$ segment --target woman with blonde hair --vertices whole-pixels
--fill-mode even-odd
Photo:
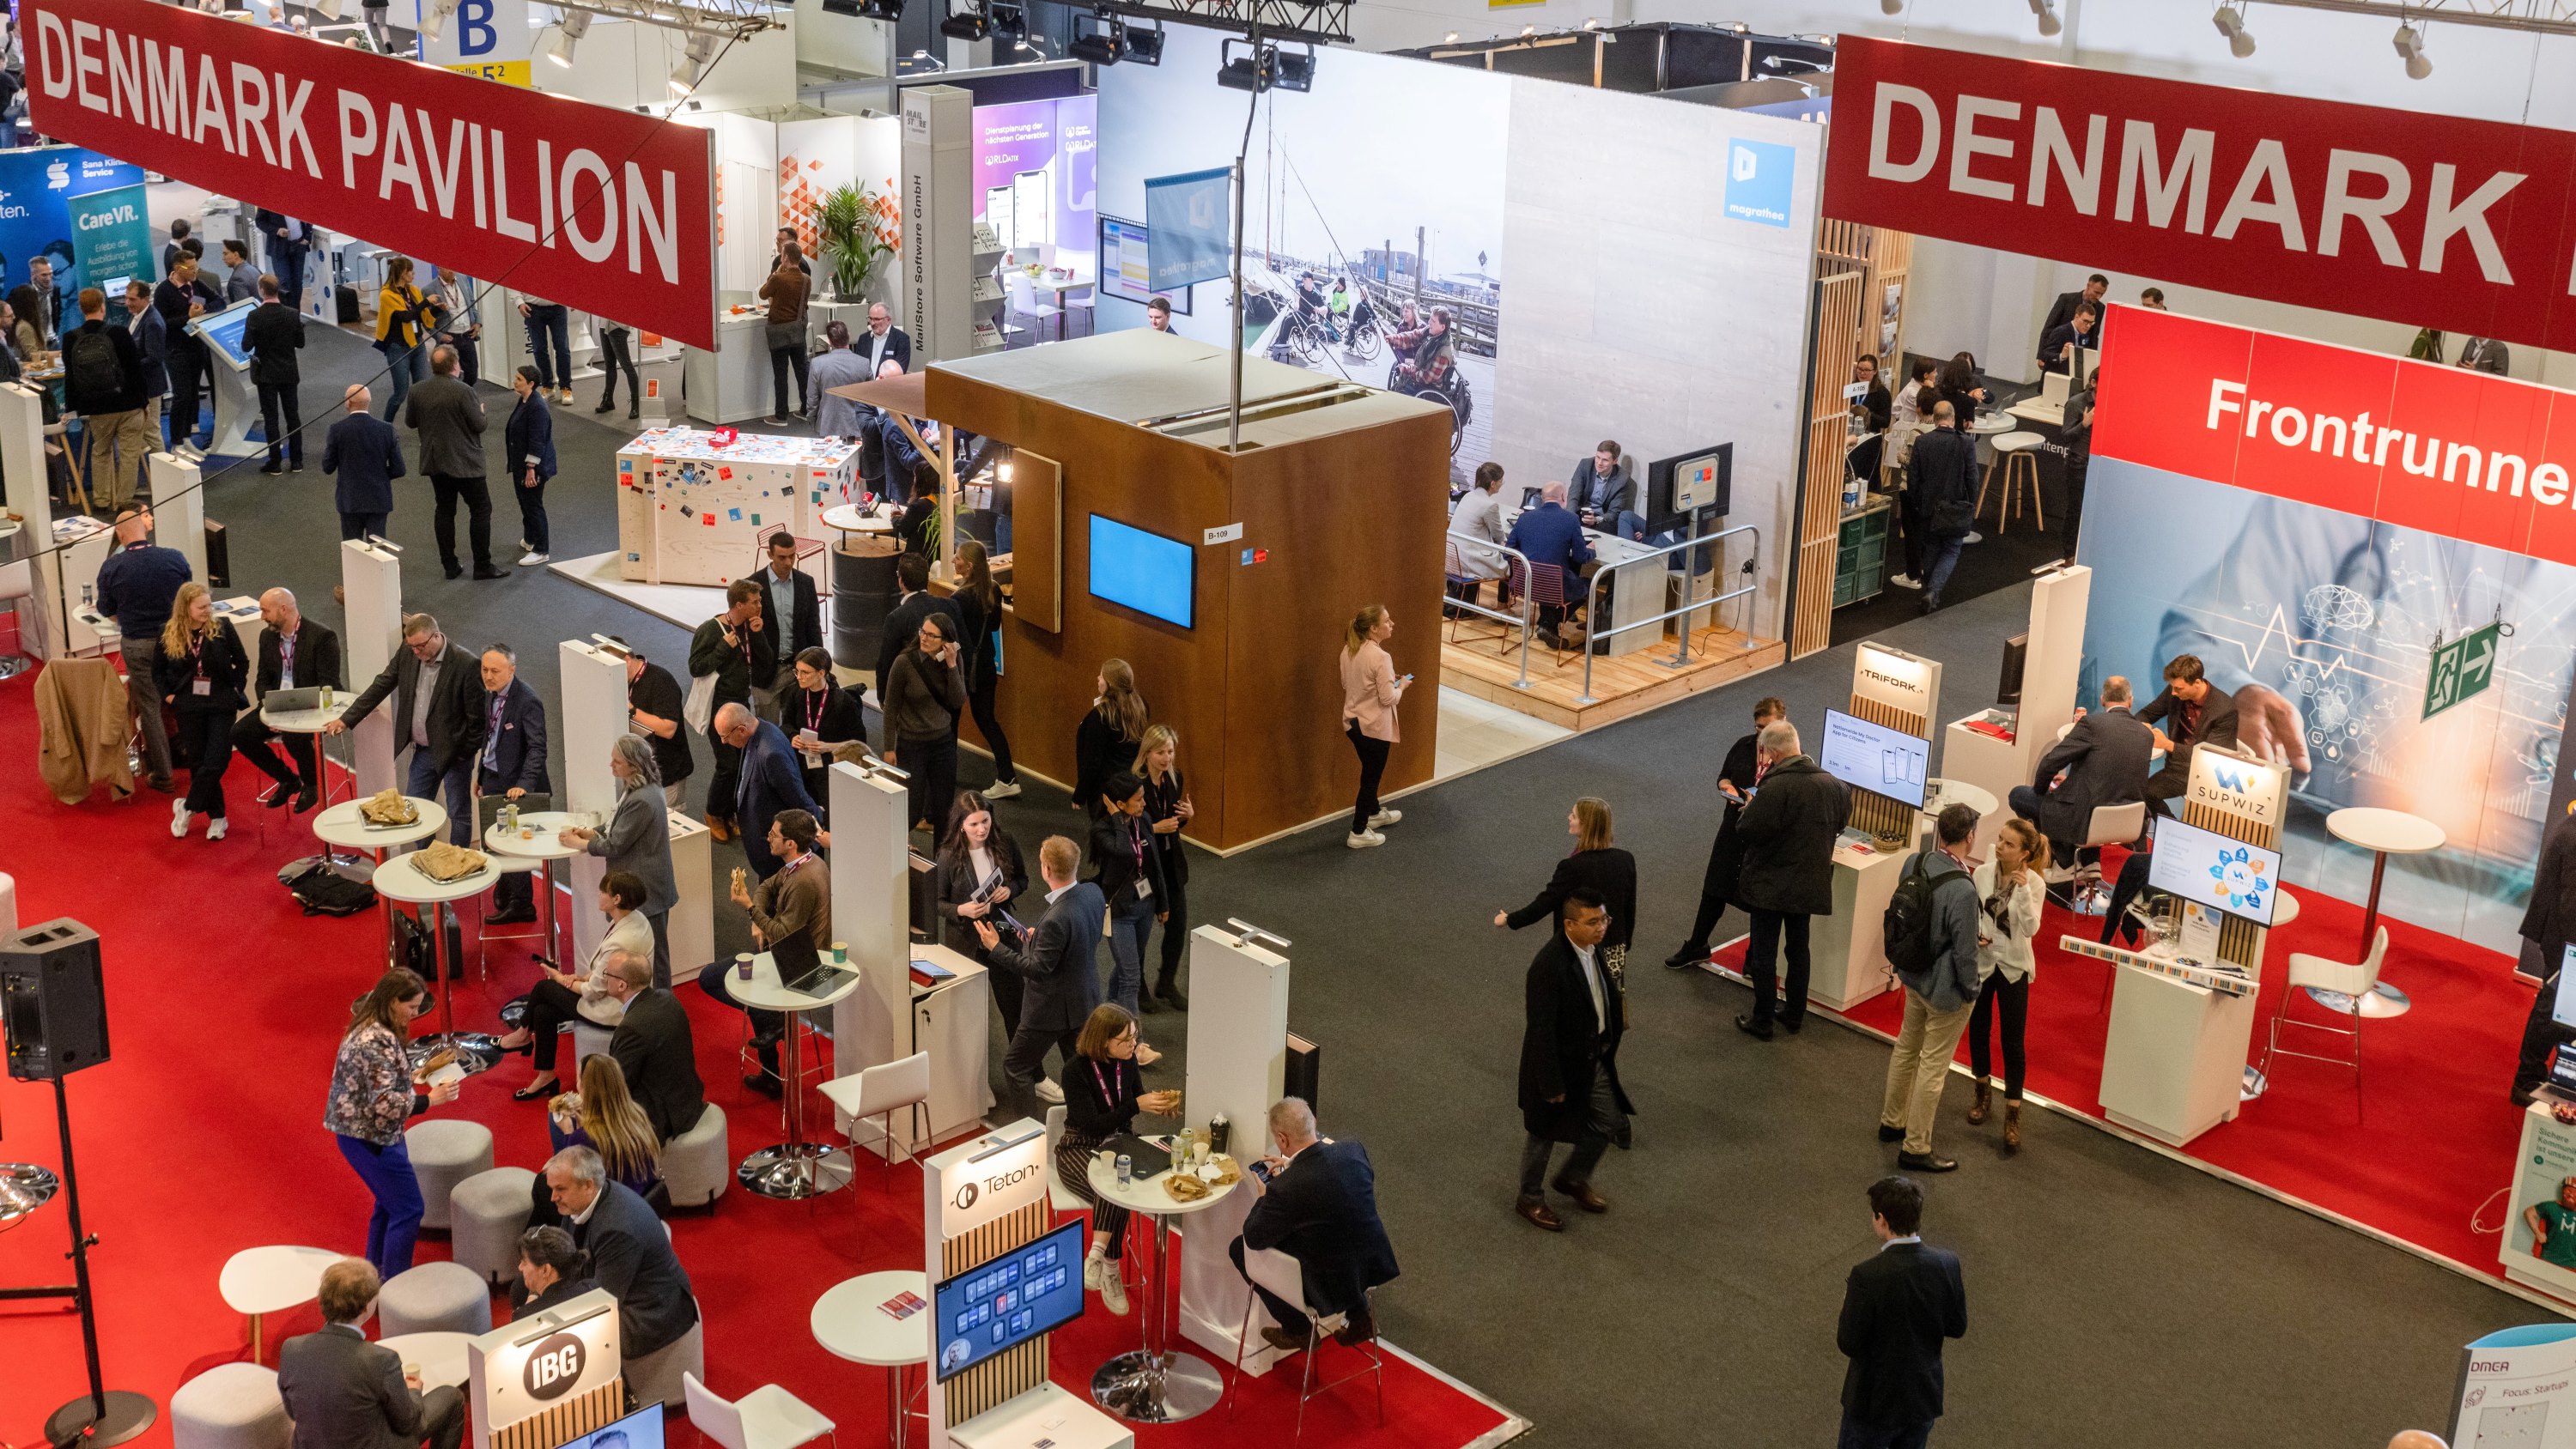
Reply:
[[[1549,881],[1532,900],[1516,911],[1497,912],[1494,924],[1516,930],[1540,921],[1555,921],[1565,900],[1575,889],[1588,888],[1599,895],[1608,910],[1608,929],[1602,944],[1603,959],[1615,975],[1624,970],[1625,954],[1635,934],[1637,872],[1633,854],[1613,844],[1612,814],[1609,805],[1598,797],[1579,797],[1568,814],[1568,832],[1575,838],[1575,850],[1558,862]]]
[[[412,383],[420,379],[425,365],[424,328],[434,307],[414,282],[415,265],[409,257],[394,257],[386,265],[384,280],[378,299],[375,348],[385,357],[390,372],[383,419],[390,423],[398,417]]]
[[[1355,850],[1384,844],[1379,827],[1401,822],[1402,812],[1381,807],[1377,792],[1392,748],[1399,738],[1396,709],[1413,676],[1397,676],[1384,644],[1395,628],[1391,614],[1381,603],[1362,606],[1347,629],[1340,663],[1344,694],[1342,721],[1360,764],[1360,780],[1346,845]]]
[[[622,1068],[614,1057],[603,1051],[584,1057],[578,1072],[579,1092],[557,1096],[550,1102],[549,1133],[554,1151],[585,1145],[597,1150],[610,1177],[642,1195],[653,1196],[660,1179],[660,1142],[647,1115],[632,1096]],[[536,1197],[549,1198],[542,1174],[536,1185]]]
[[[2039,926],[2051,845],[2030,820],[2014,817],[2001,825],[1991,858],[1976,865],[1972,877],[1980,901],[1978,963],[1982,984],[1968,1028],[1976,1093],[1967,1118],[1972,1125],[1984,1122],[1991,1113],[1990,1025],[2000,1010],[2005,1077],[2005,1147],[2008,1155],[2021,1147],[2020,1116],[2025,1082],[2025,1033],[2030,985],[2035,975],[2034,939]]]
[[[1096,816],[1102,812],[1101,793],[1111,775],[1124,770],[1148,727],[1148,707],[1136,686],[1133,670],[1122,658],[1105,659],[1096,678],[1096,701],[1077,727],[1075,740],[1076,776],[1073,803]]]
[[[191,760],[189,790],[174,806],[171,834],[183,839],[195,813],[209,816],[207,840],[221,840],[228,829],[222,781],[232,755],[232,730],[239,711],[245,706],[249,663],[235,629],[214,614],[209,591],[202,581],[182,583],[173,601],[171,616],[161,635],[155,682],[178,727],[179,748]]]
[[[1144,732],[1131,771],[1144,783],[1147,844],[1160,866],[1164,913],[1160,968],[1156,984],[1142,996],[1142,1005],[1147,1012],[1188,1009],[1177,983],[1188,936],[1185,887],[1189,868],[1181,832],[1195,814],[1185,781],[1177,766],[1178,732],[1168,724],[1154,724]]]

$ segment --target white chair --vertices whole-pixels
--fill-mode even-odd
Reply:
[[[1047,1187],[1051,1215],[1088,1213],[1092,1204],[1067,1188],[1060,1175],[1057,1163],[1057,1150],[1065,1130],[1067,1109],[1062,1103],[1046,1108],[1045,1119]]]
[[[1319,1385],[1315,1383],[1319,1360],[1328,1337],[1346,1325],[1347,1315],[1335,1314],[1316,1320],[1303,1295],[1302,1267],[1298,1260],[1282,1251],[1245,1248],[1244,1268],[1255,1288],[1264,1290],[1297,1307],[1302,1321],[1311,1325],[1309,1342],[1301,1357],[1302,1374],[1295,1436],[1301,1437],[1304,1410],[1309,1401],[1363,1375],[1375,1380],[1379,1425],[1384,1426],[1383,1354],[1374,1337],[1351,1347],[1368,1361],[1368,1366]],[[1229,1418],[1233,1412],[1234,1391],[1239,1390],[1246,1347],[1254,1332],[1253,1320],[1256,1310],[1267,1314],[1259,1291],[1248,1293],[1244,1319],[1239,1329],[1235,1380],[1229,1391]],[[1282,1325],[1293,1333],[1297,1325]]]
[[[837,1445],[836,1425],[779,1385],[764,1385],[738,1401],[727,1401],[706,1388],[693,1373],[682,1372],[689,1420],[701,1433],[726,1449],[791,1449],[828,1436]]]
[[[2361,1051],[2362,999],[2376,987],[2390,938],[2386,926],[2377,928],[2369,954],[2360,963],[2347,963],[2305,953],[2290,953],[2287,977],[2271,1027],[2265,1065],[2268,1074],[2275,1056],[2292,1056],[2351,1066],[2354,1076],[2357,1118],[2362,1116]],[[2278,1045],[2284,1025],[2349,1036],[2353,1048],[2349,1058],[2286,1050]],[[2292,998],[2304,992],[2337,993],[2345,999],[2339,1014],[2349,1017],[2350,1028],[2298,1019],[2287,1012]],[[2332,1010],[2332,1003],[2320,999],[2318,1004]]]
[[[866,1118],[879,1118],[886,1148],[884,1155],[889,1183],[896,1145],[891,1134],[891,1113],[899,1109],[908,1111],[908,1126],[917,1124],[917,1113],[925,1106],[930,1092],[929,1054],[923,1052],[822,1083],[819,1090],[855,1123]],[[909,1148],[903,1150],[906,1162],[914,1160]],[[853,1131],[853,1149],[858,1145]]]
[[[34,596],[36,588],[31,560],[20,560],[0,566],[0,602],[12,603],[18,615],[18,638],[22,651],[27,641],[27,607],[25,602]],[[0,680],[14,678],[32,667],[32,660],[23,653],[0,657]]]
[[[2053,847],[2066,850],[2064,864],[2052,864],[2045,877],[2049,885],[2071,884],[2069,905],[2077,914],[2099,917],[2107,911],[2109,891],[2102,881],[2098,861],[2077,866],[2077,852],[2112,844],[2129,845],[2145,834],[2146,804],[2142,801],[2119,805],[2094,807],[2082,842],[2052,842]]]

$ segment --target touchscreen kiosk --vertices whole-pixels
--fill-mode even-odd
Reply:
[[[935,1285],[933,1339],[937,1350],[936,1375],[943,1382],[992,1356],[1071,1321],[1083,1311],[1084,1222],[1078,1220]]]
[[[2269,927],[2277,906],[2280,865],[2279,853],[2167,818],[2156,825],[2149,884],[2186,900]]]
[[[1816,758],[1826,771],[1850,786],[1893,798],[1920,809],[1925,800],[1928,771],[1928,741],[1831,708],[1827,709]]]

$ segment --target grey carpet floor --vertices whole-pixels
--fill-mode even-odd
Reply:
[[[1843,1366],[1832,1335],[1844,1274],[1872,1248],[1863,1188],[1894,1165],[1873,1132],[1887,1049],[1830,1024],[1765,1046],[1731,1029],[1742,987],[1653,965],[1686,931],[1715,814],[1709,782],[1759,695],[1780,694],[1809,727],[1848,691],[1848,646],[1409,797],[1385,849],[1349,853],[1328,826],[1228,860],[1195,855],[1189,902],[1199,921],[1241,915],[1293,938],[1293,1027],[1324,1047],[1320,1109],[1328,1130],[1367,1142],[1404,1274],[1379,1300],[1388,1337],[1537,1422],[1533,1443],[1661,1446],[1831,1444]],[[2073,1122],[2037,1113],[2019,1158],[2000,1158],[1998,1133],[1964,1125],[1965,1085],[1953,1081],[1939,1140],[1966,1166],[1930,1184],[1927,1236],[1963,1255],[1971,1331],[1949,1350],[1949,1409],[1936,1441],[2004,1449],[2082,1444],[2377,1447],[2396,1429],[2444,1421],[2462,1343],[2548,1313],[2510,1295]],[[1492,912],[1527,900],[1565,849],[1564,811],[1582,793],[1607,798],[1641,867],[1640,952],[1623,1073],[1639,1106],[1633,1152],[1613,1153],[1597,1179],[1613,1208],[1545,1236],[1510,1214],[1520,1128],[1514,1098],[1522,973],[1540,939],[1493,928]],[[437,613],[461,642],[509,639],[552,706],[555,640],[613,631],[676,665],[683,633],[538,568],[492,583],[439,579],[426,482],[397,485],[408,605]],[[331,622],[336,530],[323,474],[263,478],[245,465],[210,482],[207,512],[230,526],[236,591],[285,582]],[[562,475],[550,491],[558,557],[614,545],[613,452],[626,433],[591,421],[588,396],[557,416]],[[1952,662],[1951,713],[1982,691],[2001,639],[2022,627],[2028,592],[2017,586],[1887,631],[1891,643]],[[376,364],[358,340],[335,332],[308,349],[307,416],[327,426],[341,384]],[[1001,816],[1026,847],[1074,820],[1062,796],[1034,785]],[[1176,1054],[1155,1076],[1176,1083],[1185,1048],[1179,1017],[1154,1016],[1151,1035]],[[744,940],[738,912],[719,911],[720,951]],[[501,500],[494,531],[504,545],[517,536],[515,510]]]

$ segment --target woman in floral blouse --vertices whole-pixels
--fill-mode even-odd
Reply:
[[[425,1204],[402,1135],[408,1117],[457,1098],[457,1082],[425,1087],[413,1079],[406,1051],[409,1024],[427,1005],[427,989],[421,978],[405,968],[390,969],[355,1005],[335,1062],[324,1125],[338,1136],[339,1148],[375,1199],[364,1256],[385,1279],[409,1269]]]

